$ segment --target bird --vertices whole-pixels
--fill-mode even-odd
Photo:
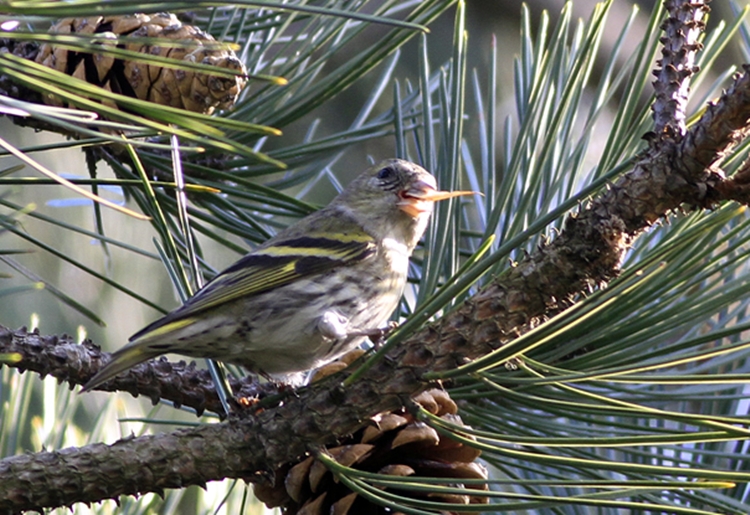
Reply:
[[[406,284],[410,257],[426,229],[435,202],[476,192],[438,190],[434,176],[415,163],[393,158],[375,165],[357,177],[325,207],[301,219],[251,251],[212,279],[181,306],[134,334],[84,386],[83,391],[92,390],[138,364],[169,352],[195,358],[207,358],[238,365],[250,371],[281,382],[294,383],[301,373],[320,367],[360,345],[369,336],[382,332],[399,303]]]

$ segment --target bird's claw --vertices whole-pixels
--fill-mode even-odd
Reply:
[[[363,335],[368,337],[368,338],[373,344],[375,350],[379,350],[379,349],[383,343],[392,332],[398,327],[398,323],[394,321],[390,321],[386,327],[378,328],[364,332]]]

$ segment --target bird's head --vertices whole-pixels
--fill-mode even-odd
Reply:
[[[468,191],[441,191],[437,189],[435,177],[418,165],[401,159],[388,159],[369,169],[352,182],[341,194],[337,200],[361,216],[363,224],[373,233],[385,236],[391,235],[403,240],[410,248],[414,247],[424,231],[435,202],[463,195],[470,195],[476,193]]]

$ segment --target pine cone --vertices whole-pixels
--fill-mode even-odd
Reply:
[[[372,419],[372,425],[359,431],[341,445],[327,449],[330,456],[343,465],[370,472],[400,476],[455,478],[453,486],[485,490],[487,485],[463,485],[462,479],[488,478],[485,467],[475,462],[481,451],[447,438],[402,410],[378,415]],[[397,514],[372,503],[335,480],[324,464],[311,456],[293,466],[277,471],[277,479],[274,485],[255,485],[255,495],[269,507],[281,507],[284,515],[354,515]],[[462,424],[456,405],[444,390],[432,389],[413,399],[431,413],[456,424]],[[488,502],[486,497],[473,495],[424,494],[402,491],[403,496],[426,498],[433,501],[463,504]],[[447,512],[456,515],[458,511]]]
[[[84,53],[44,44],[40,48],[35,60],[39,63],[113,92],[160,104],[208,114],[216,108],[227,109],[233,105],[247,80],[241,76],[225,77],[119,59],[109,55]],[[204,46],[204,42],[215,42],[214,38],[194,26],[182,24],[173,14],[160,13],[152,15],[141,14],[85,18],[68,18],[61,20],[50,29],[50,33],[101,34],[103,45],[117,46],[132,51],[184,61],[200,63],[246,72],[244,65],[231,50]],[[180,47],[151,45],[127,41],[127,36],[135,38],[161,38],[190,43],[198,46]],[[51,105],[61,106],[62,102],[57,96],[45,94],[45,102]]]

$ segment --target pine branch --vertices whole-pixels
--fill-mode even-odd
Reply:
[[[0,354],[13,355],[11,366],[23,371],[36,372],[43,377],[52,376],[60,382],[68,382],[71,388],[86,383],[110,358],[110,353],[102,352],[100,348],[89,341],[77,345],[70,336],[42,336],[37,331],[28,332],[24,329],[13,331],[0,326]],[[206,411],[223,414],[223,409],[215,391],[214,383],[207,370],[197,369],[194,363],[187,364],[183,361],[175,363],[162,358],[144,363],[100,386],[97,390],[130,392],[134,397],[147,396],[155,404],[161,400],[169,401],[177,408],[184,406],[191,408],[199,415]],[[270,393],[249,376],[239,380],[233,377],[228,380],[237,397],[250,397]]]
[[[698,40],[704,29],[705,25],[702,19],[708,14],[709,8],[704,2],[691,3],[678,0],[667,0],[663,3],[669,14],[667,19],[660,28],[666,32],[660,40],[662,44],[662,58],[658,63],[660,68],[653,72],[657,79],[653,84],[655,89],[655,101],[653,107],[656,134],[666,131],[681,135],[685,132],[686,109],[689,96],[689,80],[696,71],[695,60],[696,54],[702,47]]]

